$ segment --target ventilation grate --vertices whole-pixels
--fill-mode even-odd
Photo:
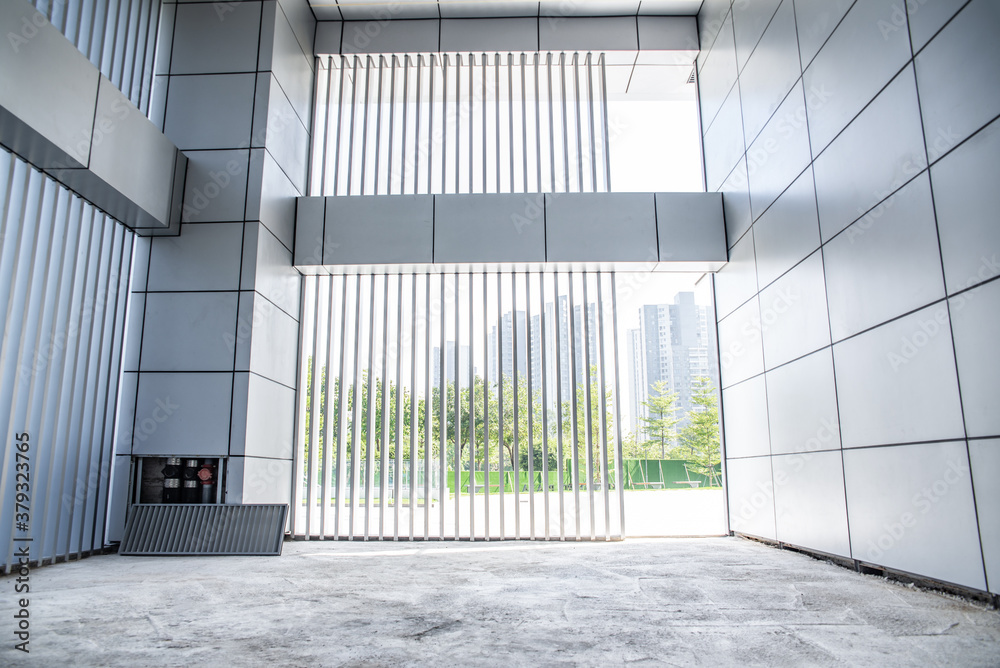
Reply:
[[[696,73],[694,68],[693,67],[686,82],[688,84],[694,84],[695,82]]]
[[[198,504],[135,504],[131,508],[119,554],[144,556],[247,555],[274,556],[280,555],[288,506],[283,504],[220,505]]]

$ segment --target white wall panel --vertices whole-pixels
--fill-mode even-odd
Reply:
[[[762,289],[811,254],[820,244],[814,185],[812,170],[808,169],[785,191],[757,221],[753,232],[759,285]]]
[[[750,187],[751,208],[755,219],[798,177],[810,162],[810,149],[806,118],[806,104],[801,83],[798,83],[791,91],[747,150],[746,158]]]
[[[843,443],[847,447],[959,438],[964,436],[948,314],[944,305],[939,303],[834,345],[834,353]]]
[[[934,35],[941,28],[953,17],[956,12],[966,4],[966,0],[936,0],[938,1],[907,6],[907,18],[914,52],[918,52]]]
[[[996,373],[1000,365],[1000,350],[998,350],[996,333],[1000,328],[1000,281],[994,281],[949,299],[954,333],[955,346],[967,433],[973,437],[1000,435],[1000,402],[1000,376]]]
[[[723,195],[723,202],[726,226],[727,243],[731,247],[744,235],[751,225],[751,214],[749,192],[749,181],[747,175],[745,158],[741,158],[739,162],[718,189]]]
[[[733,18],[738,69],[743,70],[762,36],[768,27],[777,8],[781,5],[781,0],[760,0],[756,2],[742,2],[734,3],[732,12]]]
[[[761,332],[762,327],[758,299],[754,297],[731,314],[718,322],[720,363],[722,387],[727,387],[764,371]]]
[[[169,98],[167,104],[164,128],[164,134],[182,150],[205,149],[218,149],[250,145],[255,79],[254,74],[212,74],[171,77]]]
[[[825,245],[823,251],[833,339],[838,340],[945,297],[929,178],[923,173]]]
[[[292,352],[298,350],[298,324],[294,318],[259,294],[253,294],[252,306],[248,304],[248,300],[241,300],[236,345],[240,348],[249,347],[249,367],[239,367],[241,355],[237,355],[237,369],[246,368],[290,387],[296,387],[296,355]],[[248,334],[251,324],[253,328],[252,334]]]
[[[823,239],[828,240],[918,173],[927,164],[923,142],[912,67],[907,66],[875,99],[815,160],[814,166],[819,214]],[[878,146],[879,150],[871,151],[872,146]]]
[[[506,195],[450,195],[434,197],[433,246],[432,260],[441,263],[479,262],[544,262],[546,247],[546,222],[542,212],[545,204],[542,196]],[[549,242],[551,249],[560,249],[567,230],[563,224]],[[533,218],[524,217],[526,204],[533,206],[538,215]],[[580,222],[575,219],[568,222],[571,227]],[[421,239],[421,244],[429,240]]]
[[[433,261],[433,223],[434,205],[432,195],[403,195],[391,198],[327,198],[325,256],[325,262],[342,262],[363,263]]]
[[[237,440],[236,448],[231,450],[231,454],[239,455],[267,457],[291,460],[293,454],[294,432],[294,410],[296,394],[294,390],[252,373],[248,375],[247,418],[244,438]]]
[[[710,51],[701,51],[704,58],[699,69],[699,93],[701,108],[703,132],[709,130],[724,102],[731,93],[737,77],[737,69],[732,18],[731,14],[725,16],[718,30],[716,39]],[[702,49],[707,48],[703,42]]]
[[[857,559],[981,590],[986,588],[970,475],[969,458],[964,441],[844,451],[844,463],[853,555]]]
[[[733,126],[741,123],[739,92],[738,87],[733,87],[721,108],[716,118],[718,126],[713,123],[705,132],[703,145],[706,179],[709,191],[716,190],[728,176],[746,151],[742,130],[733,133]]]
[[[829,37],[847,12],[854,5],[854,0],[794,0],[795,13],[799,48],[802,65],[806,68]]]
[[[754,233],[746,235],[730,249],[729,260],[725,267],[716,274],[716,308],[719,316],[724,317],[728,315],[758,292],[755,257],[754,252]]]
[[[994,593],[1000,592],[1000,440],[974,440],[969,442],[970,459],[972,468],[972,477],[975,493],[977,515],[989,590]]]
[[[724,407],[723,424],[726,437],[726,454],[728,458],[756,457],[771,454],[769,443],[767,400],[764,375],[760,375],[723,390],[723,403]]]
[[[746,459],[727,460],[727,471],[730,526],[733,531],[775,540],[774,489],[771,472],[771,457],[757,457]]]
[[[767,372],[767,410],[770,427],[770,450],[776,454],[808,452],[840,448],[839,421],[831,349],[825,349]]]
[[[891,23],[895,4],[894,0],[870,0],[854,4],[822,49],[802,75],[806,91],[824,91],[823,102],[810,108],[810,136],[814,153],[818,155],[904,65],[911,56],[907,29],[885,30],[883,26]]]
[[[745,65],[740,75],[744,130],[748,142],[752,142],[801,75],[801,69],[797,53],[788,51],[787,45],[795,40],[795,21],[792,2],[784,2],[778,9],[749,59],[743,58]],[[740,28],[744,18],[769,19],[777,4],[772,2],[739,3],[734,10],[738,40],[741,32]]]
[[[658,254],[654,197],[652,193],[594,193],[565,198],[546,194],[545,209],[546,257],[549,262],[617,261],[652,262]]]
[[[932,161],[1000,114],[1000,90],[995,86],[983,84],[1000,79],[1000,45],[995,38],[997,27],[1000,23],[1000,4],[987,0],[974,0],[955,17],[914,60],[920,92],[921,109],[929,156]],[[952,76],[959,68],[963,76]]]
[[[769,286],[760,292],[759,299],[765,367],[769,369],[828,345],[830,341],[826,296],[821,255],[817,252],[812,255]]]
[[[1000,192],[996,187],[996,155],[1000,154],[1000,121],[994,121],[932,167],[931,174],[946,284],[950,294],[967,288],[1000,275],[1000,225],[996,224],[997,212],[1000,208]]]
[[[841,455],[840,451],[802,453],[772,457],[775,499],[776,532],[777,540],[797,545],[807,545],[818,551],[849,558],[851,552]]]

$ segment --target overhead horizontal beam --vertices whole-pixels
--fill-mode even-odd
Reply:
[[[26,0],[6,0],[0,4],[0,33],[6,35],[7,46],[0,50],[0,144],[141,235],[178,234],[184,179],[187,159],[69,40]]]
[[[345,274],[378,271],[386,267],[415,272],[436,272],[460,269],[581,268],[668,271],[717,271],[728,260],[721,193],[552,193],[540,194],[407,195],[306,197],[298,199],[294,264],[302,274]]]
[[[372,20],[438,18],[540,17],[546,18],[612,16],[696,16],[702,5],[703,0],[607,0],[500,0],[310,0],[310,4],[317,19],[321,21],[338,20]]]
[[[699,45],[696,18],[684,16],[633,16],[628,17],[547,17],[462,19],[425,19],[370,21],[321,21],[316,25],[315,54],[319,56],[343,54],[436,53],[498,51],[502,52],[597,51],[607,52],[610,64],[692,64],[697,56]]]

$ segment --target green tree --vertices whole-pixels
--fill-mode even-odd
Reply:
[[[688,470],[707,477],[712,485],[722,485],[716,468],[720,462],[719,420],[717,391],[708,377],[697,377],[695,381],[695,390],[692,397],[692,401],[695,407],[688,413],[688,423],[680,433],[680,448],[685,459],[689,461]]]
[[[622,441],[622,451],[624,459],[649,459],[653,457],[649,447],[645,441],[639,441],[636,433],[629,431],[623,434]]]
[[[669,392],[667,381],[661,380],[653,384],[652,389],[655,394],[651,394],[650,399],[641,403],[648,411],[647,416],[641,416],[640,419],[643,424],[647,439],[643,444],[648,448],[652,448],[658,445],[660,450],[660,459],[666,459],[668,446],[672,443],[675,433],[675,425],[680,421],[675,415],[676,408],[674,404],[678,394]]]
[[[598,380],[598,371],[596,365],[591,365],[591,379],[589,391],[591,432],[589,442],[587,436],[587,410],[585,390],[585,378],[576,388],[576,421],[578,447],[577,454],[581,482],[585,482],[585,474],[589,447],[594,463],[593,473],[595,483],[600,481],[602,433],[601,408],[601,398]],[[572,403],[567,401],[562,403],[562,423],[565,458],[572,458],[573,443],[572,438],[573,419]],[[611,391],[607,389],[604,402],[606,409],[602,426],[607,430],[609,456],[609,469],[613,459],[614,436],[613,401]]]

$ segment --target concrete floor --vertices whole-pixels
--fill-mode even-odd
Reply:
[[[972,603],[862,575],[809,557],[734,538],[634,539],[617,543],[285,543],[283,557],[161,558],[103,556],[37,569],[30,574],[31,654],[12,651],[13,577],[0,580],[1,665],[76,666],[443,666],[654,665],[765,666],[843,665],[876,666],[1000,666],[1000,613]]]

